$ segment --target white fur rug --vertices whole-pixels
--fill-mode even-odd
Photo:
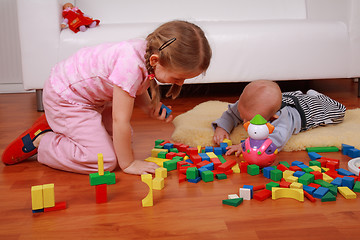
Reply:
[[[344,122],[340,124],[329,125],[302,132],[296,135],[293,135],[282,151],[292,151],[303,150],[307,147],[334,146],[341,148],[342,143],[348,144],[360,149],[360,108],[346,111]],[[214,131],[210,123],[218,118],[219,118],[226,109],[229,103],[218,101],[208,101],[198,105],[191,110],[176,117],[173,122],[175,129],[173,133],[172,138],[174,141],[183,143],[194,147],[199,145],[204,146],[210,146],[214,145],[212,139]],[[230,137],[234,144],[238,144],[242,140],[246,138],[247,134],[242,125],[238,125],[231,134]]]

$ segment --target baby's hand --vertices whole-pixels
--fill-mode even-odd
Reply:
[[[155,173],[155,168],[156,170],[159,166],[156,164],[152,162],[149,162],[141,160],[136,160],[132,162],[130,166],[123,170],[125,173],[137,175],[147,174],[151,174]]]
[[[159,102],[159,104],[155,109],[154,108],[150,114],[151,117],[159,120],[164,121],[167,123],[171,122],[173,120],[173,116],[171,114],[166,117],[167,113],[166,109],[164,107],[160,113],[160,111],[162,104],[162,102]],[[166,106],[170,109],[171,109],[171,106]]]
[[[225,138],[227,139],[230,139],[230,137],[228,133],[223,128],[219,127],[218,126],[215,130],[214,136],[213,139],[215,143],[215,144],[220,145],[221,141],[222,143]]]
[[[238,145],[233,145],[226,147],[227,151],[225,154],[226,155],[230,155],[235,152],[235,156],[239,157],[242,151],[242,149],[241,144],[236,144]]]

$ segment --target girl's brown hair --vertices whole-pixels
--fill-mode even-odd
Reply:
[[[150,63],[150,58],[152,54],[159,54],[159,63],[163,66],[172,69],[188,72],[196,70],[206,71],[210,63],[212,52],[207,39],[201,28],[194,24],[184,21],[177,20],[175,21],[167,22],[159,27],[153,32],[147,36],[147,46],[145,56],[146,65],[148,74],[153,74],[154,70]],[[152,102],[154,106],[160,101],[159,87],[155,80],[151,80],[150,89],[152,97]],[[178,96],[181,90],[181,86],[173,84],[165,96],[167,97],[171,96],[173,100]],[[173,38],[177,39],[167,46],[160,49],[161,46]]]

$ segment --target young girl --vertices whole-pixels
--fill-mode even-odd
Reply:
[[[197,26],[191,23],[183,21],[173,21],[161,25],[144,40],[133,40],[116,43],[108,43],[82,49],[67,59],[59,63],[53,68],[49,79],[46,83],[43,92],[43,100],[46,118],[42,117],[27,131],[7,147],[2,156],[2,161],[7,164],[13,164],[24,160],[37,152],[39,162],[54,168],[79,173],[88,173],[97,171],[97,154],[102,152],[104,161],[104,169],[111,172],[118,164],[123,171],[130,174],[137,174],[154,173],[158,165],[141,160],[134,160],[131,144],[131,131],[130,121],[135,101],[147,113],[154,118],[168,122],[172,121],[172,116],[165,118],[166,112],[165,108],[159,116],[161,104],[159,90],[156,80],[162,83],[168,83],[172,85],[166,96],[170,96],[174,99],[178,96],[185,79],[196,77],[207,70],[211,57],[211,49],[203,31]],[[150,85],[151,99],[147,90]]]

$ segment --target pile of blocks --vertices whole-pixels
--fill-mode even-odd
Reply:
[[[179,182],[187,181],[193,183],[198,183],[199,181],[210,182],[216,179],[226,179],[228,174],[236,173],[240,173],[240,168],[235,160],[230,160],[226,161],[222,155],[226,152],[226,147],[232,143],[229,139],[218,147],[206,147],[203,150],[200,146],[197,148],[192,148],[187,145],[174,143],[160,139],[155,141],[155,146],[150,157],[144,160],[147,161],[154,162],[160,166],[165,168],[169,171],[178,170],[179,174]]]
[[[53,183],[49,184],[40,185],[32,186],[31,189],[32,209],[33,213],[54,211],[66,209],[66,202],[55,202],[54,185]]]

